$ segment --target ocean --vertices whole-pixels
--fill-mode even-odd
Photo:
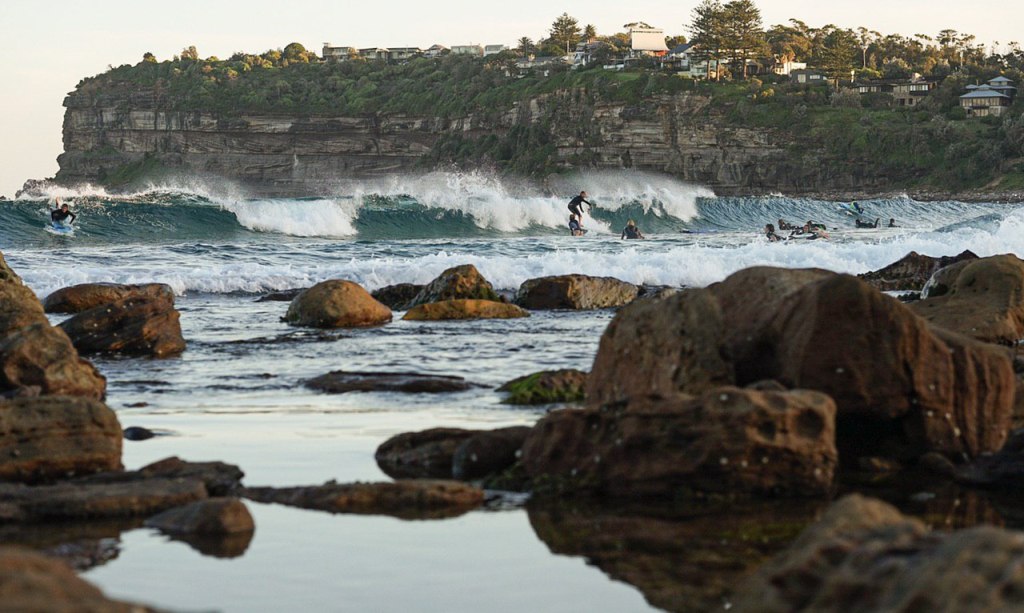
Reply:
[[[144,442],[125,441],[124,464],[129,470],[171,455],[194,461],[219,460],[241,466],[251,487],[387,480],[373,460],[375,448],[394,434],[440,426],[484,428],[532,424],[548,409],[505,406],[494,388],[515,377],[551,367],[589,369],[612,311],[538,312],[519,320],[420,323],[400,321],[372,329],[324,331],[290,327],[280,322],[288,303],[255,301],[266,292],[304,287],[329,279],[350,279],[371,290],[395,283],[426,283],[448,267],[472,262],[498,290],[512,292],[527,278],[578,272],[656,286],[706,286],[748,266],[817,267],[853,274],[878,269],[913,251],[937,257],[969,249],[981,256],[1010,252],[1024,258],[1024,205],[994,203],[918,202],[906,197],[862,201],[866,218],[896,219],[896,228],[858,229],[836,202],[778,196],[734,198],[653,175],[605,172],[577,177],[596,205],[583,238],[568,237],[566,204],[574,190],[556,198],[482,174],[436,173],[349,185],[331,198],[257,199],[230,185],[166,184],[116,195],[98,188],[58,189],[30,198],[0,203],[0,252],[40,298],[61,287],[84,282],[166,283],[174,289],[188,350],[179,358],[160,360],[103,357],[92,360],[108,379],[108,401],[124,426],[145,426],[162,435]],[[692,515],[650,518],[650,510],[593,507],[539,508],[506,502],[454,518],[411,521],[385,517],[329,514],[247,502],[256,520],[256,535],[239,552],[208,554],[134,523],[73,528],[60,544],[102,551],[81,565],[82,575],[112,596],[179,611],[608,611],[683,610],[695,602],[727,604],[721,594],[694,596],[696,578],[680,564],[703,542],[686,528],[703,524]],[[324,395],[302,387],[305,380],[336,369],[416,372],[463,376],[481,387],[441,396],[379,393]],[[767,243],[761,228],[780,219],[826,223],[832,238]],[[50,200],[60,195],[78,216],[72,236],[46,231]],[[687,545],[639,547],[636,542],[679,529],[696,540]],[[648,240],[621,242],[618,235],[628,219],[634,219]],[[608,525],[633,535],[624,542],[609,541]],[[751,554],[749,545],[720,541],[714,546]],[[806,504],[796,514],[814,513]]]

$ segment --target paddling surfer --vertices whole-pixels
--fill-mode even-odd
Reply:
[[[59,224],[69,225],[75,221],[76,215],[70,211],[67,203],[61,203],[61,199],[57,197],[55,203],[56,208],[50,212],[52,222]],[[70,221],[64,221],[70,218]]]

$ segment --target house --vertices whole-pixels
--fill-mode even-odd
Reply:
[[[471,55],[481,57],[484,55],[484,47],[478,44],[473,45],[456,45],[451,48],[451,53],[454,55]]]
[[[484,46],[483,56],[488,56],[497,54],[507,50],[509,48],[505,45],[497,44],[493,44]]]
[[[915,77],[908,81],[899,81],[892,83],[891,90],[894,100],[895,107],[912,107],[916,105],[942,82],[942,77],[932,78],[921,78],[918,74]]]
[[[829,82],[827,75],[822,71],[814,69],[798,69],[791,71],[790,76],[792,82],[798,84],[827,85]]]
[[[707,78],[714,75],[718,68],[717,60],[712,60],[704,57],[694,43],[688,43],[672,47],[660,60],[663,68],[674,70],[679,74],[697,79]]]
[[[595,60],[595,56],[599,50],[611,48],[609,43],[602,41],[594,41],[592,42],[581,42],[577,44],[575,51],[572,57],[572,65],[575,67],[582,67],[590,64]]]
[[[324,61],[344,62],[357,56],[357,50],[353,47],[345,46],[337,47],[333,46],[328,42],[324,42],[322,52],[322,57]]]
[[[647,27],[643,25],[630,26],[628,31],[630,38],[631,51],[633,56],[653,56],[660,57],[664,55],[669,51],[666,45],[664,31],[661,29]]]
[[[386,48],[364,48],[357,51],[359,57],[365,60],[372,61],[387,61],[389,56],[389,50]]]
[[[798,70],[806,70],[808,65],[804,62],[797,62],[789,60],[781,62],[776,60],[771,69],[772,74],[784,76],[790,76],[793,71]]]
[[[1012,104],[1016,94],[1016,89],[1012,84],[1013,82],[1005,77],[1001,76],[993,79],[984,85],[967,85],[968,92],[960,96],[960,106],[965,109],[968,116],[976,117],[993,116],[1001,116]]]
[[[987,85],[990,89],[1008,95],[1011,99],[1015,97],[1017,88],[1013,85],[1013,81],[1001,75],[988,81]]]
[[[417,47],[392,47],[387,49],[388,53],[388,60],[393,63],[407,61],[412,58],[420,56],[423,54],[423,50]]]
[[[451,53],[448,47],[438,44],[434,44],[424,52],[424,57],[431,58],[436,58],[446,54]]]

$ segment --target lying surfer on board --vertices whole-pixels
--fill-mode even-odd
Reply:
[[[67,203],[62,204],[60,198],[58,197],[55,202],[56,208],[50,212],[52,222],[56,224],[68,226],[75,221],[76,215],[70,211]],[[66,221],[68,217],[70,217],[70,221]]]

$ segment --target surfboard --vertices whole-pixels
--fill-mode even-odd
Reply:
[[[46,228],[47,231],[54,234],[67,236],[74,234],[74,226],[60,222],[51,221],[49,225]]]
[[[848,215],[859,217],[865,214],[864,210],[859,211],[850,204],[843,203],[838,205],[840,209],[844,211]]]

